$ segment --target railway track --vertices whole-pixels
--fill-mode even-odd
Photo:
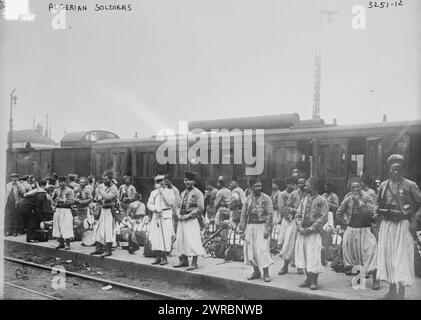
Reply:
[[[104,279],[66,270],[65,272],[66,276],[73,277],[85,280],[99,283],[126,290],[132,292],[139,293],[151,297],[159,299],[172,300],[182,300],[184,299],[167,294],[143,288],[121,283],[115,281]],[[39,269],[52,272],[55,268],[48,266],[26,261],[23,260],[5,256],[3,261],[6,261],[33,268]],[[23,290],[49,298],[55,300],[62,300],[62,299],[37,291],[30,289],[14,284],[8,282],[4,282],[4,284],[18,289]]]

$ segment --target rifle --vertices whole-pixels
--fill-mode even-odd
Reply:
[[[202,243],[202,246],[204,246],[209,242],[220,234],[220,232],[229,227],[227,224],[222,224],[222,226],[216,231],[207,239]]]

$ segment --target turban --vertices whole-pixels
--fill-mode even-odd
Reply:
[[[311,186],[318,187],[319,181],[320,180],[316,177],[314,176],[310,176],[312,177],[308,178],[308,180],[307,180],[310,185]]]
[[[185,178],[189,180],[196,180],[196,174],[192,172],[186,171],[185,174]]]
[[[348,181],[349,185],[349,186],[354,183],[357,182],[361,184],[362,184],[362,181],[360,177],[358,176],[352,176],[354,177],[350,177]]]
[[[387,164],[390,166],[395,163],[403,164],[404,160],[404,157],[402,155],[398,154],[394,154],[390,156],[389,156],[387,160]]]
[[[257,176],[254,176],[250,177],[248,181],[250,186],[252,186],[256,184],[257,183],[261,183],[260,178]]]
[[[165,178],[165,176],[163,175],[157,175],[154,179],[155,182],[160,182],[164,180]]]
[[[107,171],[102,175],[108,177],[108,179],[112,180],[113,179],[113,175],[112,171]]]
[[[274,184],[279,187],[281,186],[282,181],[279,179],[272,179],[272,184]]]

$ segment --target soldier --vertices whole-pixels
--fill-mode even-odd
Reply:
[[[273,223],[273,205],[269,196],[261,192],[262,184],[257,177],[249,180],[253,190],[252,194],[247,198],[242,209],[240,224],[240,232],[241,236],[244,241],[244,263],[252,265],[254,270],[252,274],[247,280],[257,279],[261,277],[260,269],[263,269],[263,278],[265,282],[270,282],[269,267],[273,262],[270,255],[270,236]]]
[[[297,226],[295,218],[300,202],[305,195],[305,180],[303,176],[300,176],[297,181],[296,190],[291,191],[295,186],[294,182],[295,178],[292,177],[287,180],[287,190],[290,194],[282,210],[283,218],[281,224],[281,233],[279,241],[281,248],[280,256],[284,259],[284,265],[278,274],[281,275],[288,273],[288,264],[294,260],[296,239],[297,237]],[[302,268],[298,267],[297,270],[298,274],[305,274]]]
[[[351,275],[353,266],[363,266],[365,275],[371,273],[373,276],[372,290],[379,290],[380,286],[379,282],[376,278],[376,266],[377,244],[375,236],[370,229],[374,214],[374,203],[372,197],[366,192],[362,190],[362,183],[360,177],[352,177],[349,182],[351,193],[346,196],[336,213],[337,221],[345,231],[343,236],[343,240],[342,244],[345,270],[347,275]]]
[[[74,174],[69,174],[68,177],[68,186],[75,191],[80,187],[78,182],[77,184],[76,180],[77,176]]]
[[[40,229],[40,225],[52,211],[51,204],[48,198],[46,188],[47,181],[41,180],[38,187],[25,194],[21,204],[21,209],[27,213],[28,217],[28,226],[26,240],[28,242],[36,242],[39,240],[36,236],[36,230]]]
[[[144,223],[145,213],[146,215],[146,209],[145,205],[141,201],[141,194],[136,192],[135,197],[135,201],[131,202],[128,206],[125,219],[129,222],[132,228],[132,232],[129,237],[129,242],[128,253],[132,254],[139,249],[139,242],[140,234],[138,234],[140,224]]]
[[[331,237],[332,232],[335,228],[335,215],[337,210],[339,206],[339,198],[334,191],[334,185],[331,181],[326,181],[324,188],[325,192],[322,195],[328,202],[329,207],[328,220],[327,224],[323,227],[323,231],[321,232],[322,242],[322,262],[323,266],[327,266],[327,261],[328,251],[332,244]]]
[[[381,183],[378,194],[378,212],[382,219],[379,232],[377,262],[377,275],[378,279],[389,283],[389,291],[385,299],[405,299],[405,287],[413,285],[415,276],[414,265],[414,239],[410,231],[410,221],[418,209],[421,203],[421,192],[416,183],[402,177],[402,167],[404,160],[403,156],[398,154],[393,154],[386,160],[390,168],[390,178]]]
[[[280,209],[279,204],[281,200],[281,196],[282,192],[279,190],[280,184],[281,183],[277,180],[273,179],[272,182],[272,189],[271,198],[273,205],[273,225],[278,224],[278,223],[281,219]]]
[[[31,191],[32,189],[32,188],[28,181],[29,179],[29,175],[25,175],[21,177],[20,176],[20,180],[19,178],[21,184],[23,185],[25,193]]]
[[[5,200],[6,198],[5,213],[5,235],[8,236],[12,235],[12,233],[15,238],[18,234],[18,232],[21,232],[23,227],[21,217],[18,211],[18,205],[22,198],[25,192],[25,188],[18,180],[19,175],[15,173],[10,175],[11,181],[6,184],[6,193]]]
[[[39,188],[39,184],[38,183],[35,179],[34,175],[30,175],[28,180],[28,184],[30,185],[32,190]]]
[[[94,198],[95,184],[95,180],[93,176],[91,175],[89,175],[88,178],[88,183],[86,187],[91,193]]]
[[[151,193],[148,200],[147,207],[153,213],[151,222],[150,239],[153,252],[154,251],[156,259],[152,264],[158,264],[163,265],[167,264],[167,255],[171,250],[171,238],[173,234],[173,223],[172,219],[173,213],[173,207],[175,203],[175,196],[173,191],[167,187],[167,185],[163,183],[165,176],[163,175],[159,175],[154,178],[155,184],[155,189]]]
[[[80,187],[75,193],[75,204],[77,205],[78,213],[82,220],[86,218],[89,208],[90,203],[93,201],[93,197],[91,192],[89,188],[88,187],[88,182],[86,178],[85,177],[81,177],[79,181],[80,185]]]
[[[70,239],[74,238],[73,225],[73,216],[71,211],[71,207],[74,203],[74,193],[72,189],[67,186],[66,178],[61,176],[59,179],[59,187],[54,192],[53,196],[53,200],[55,204],[56,209],[53,218],[53,237],[57,237],[59,244],[56,248],[57,249],[65,248],[65,250],[70,250]]]
[[[218,227],[223,221],[228,220],[229,220],[230,216],[230,212],[229,211],[228,206],[231,196],[231,192],[226,186],[225,180],[223,176],[220,176],[217,181],[218,193],[217,191],[216,198],[214,204],[216,214],[215,217],[215,226]]]
[[[213,185],[211,180],[207,180],[205,183],[205,188],[206,188],[204,201],[206,213],[206,221],[208,222],[215,219],[215,212],[214,208],[216,197],[218,191]]]
[[[119,189],[119,196],[120,208],[122,212],[126,213],[126,211],[130,203],[134,201],[136,192],[136,188],[131,184],[131,177],[129,176],[124,176],[124,184],[121,185]]]
[[[299,287],[308,287],[312,290],[318,289],[318,285],[317,281],[319,273],[323,271],[323,267],[321,261],[322,240],[320,234],[321,231],[328,218],[328,201],[318,193],[318,186],[319,180],[315,177],[311,177],[306,181],[305,185],[308,192],[301,201],[297,210],[295,217],[298,232],[295,249],[295,260],[297,267],[305,270],[306,275],[306,279]]]
[[[78,218],[74,220],[74,222],[78,221],[79,223],[75,227],[77,235],[78,235],[77,239],[82,239],[84,231],[83,226],[83,221],[88,217],[88,213],[90,209],[90,206],[93,200],[92,194],[88,186],[88,182],[85,177],[81,177],[79,181],[80,186],[78,189],[74,190],[75,194],[75,204],[77,208],[77,212]]]
[[[163,182],[167,187],[169,189],[173,191],[175,199],[175,202],[173,208],[173,230],[174,228],[173,237],[174,238],[175,238],[176,231],[177,229],[177,223],[178,223],[176,214],[178,205],[179,205],[180,199],[180,193],[178,189],[172,182],[172,177],[168,174],[166,174]],[[174,240],[171,242],[175,241],[175,239]]]
[[[235,224],[239,222],[240,220],[242,207],[245,203],[246,197],[245,193],[239,186],[238,178],[236,177],[232,177],[232,180],[230,186],[231,191],[231,195],[229,203],[230,215],[230,219],[229,217],[230,224]]]
[[[200,226],[197,217],[204,209],[204,197],[201,191],[194,186],[196,179],[196,175],[191,172],[185,172],[185,177],[184,181],[186,188],[181,195],[181,201],[177,216],[179,221],[178,226],[176,240],[176,249],[181,256],[180,263],[174,266],[176,268],[183,267],[187,267],[187,270],[193,270],[198,268],[197,260],[199,255],[204,255],[204,249],[202,245]],[[189,266],[188,257],[192,255],[192,261],[191,266]]]
[[[118,199],[118,187],[112,182],[113,178],[113,173],[109,171],[103,174],[103,185],[98,187],[96,192],[96,196],[98,203],[101,207],[99,219],[94,229],[96,250],[90,254],[94,255],[100,255],[101,257],[112,256],[112,246],[116,239],[116,233],[115,210]],[[105,245],[105,251],[103,250]]]

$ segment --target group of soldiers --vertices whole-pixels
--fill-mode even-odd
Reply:
[[[340,253],[347,274],[353,274],[353,268],[357,267],[373,277],[372,289],[379,290],[381,281],[389,282],[389,291],[386,297],[391,299],[404,298],[406,286],[411,286],[414,281],[414,239],[413,232],[419,222],[421,209],[421,191],[415,183],[402,177],[402,167],[404,160],[401,155],[392,155],[387,160],[390,170],[390,178],[382,183],[376,193],[359,177],[352,177],[349,182],[349,192],[341,202],[329,182],[325,182],[323,195],[319,193],[319,179],[313,176],[307,177],[297,169],[285,181],[285,189],[280,191],[281,181],[273,180],[271,196],[262,192],[262,183],[257,176],[250,177],[246,191],[241,189],[237,178],[219,177],[215,187],[211,181],[205,181],[205,195],[197,187],[197,175],[192,172],[185,172],[184,184],[186,188],[181,193],[172,183],[170,175],[157,175],[154,179],[155,184],[145,206],[128,176],[124,178],[124,183],[118,188],[112,173],[108,171],[96,181],[91,177],[80,177],[77,183],[74,176],[49,178],[29,188],[34,179],[21,179],[16,175],[11,176],[12,181],[6,185],[6,235],[20,233],[17,216],[22,202],[26,203],[29,220],[25,225],[27,232],[27,241],[35,241],[34,232],[45,219],[45,212],[53,212],[53,235],[59,242],[57,249],[70,249],[70,241],[75,238],[74,227],[75,209],[80,219],[93,226],[92,234],[95,251],[90,254],[103,256],[111,256],[113,246],[118,245],[124,226],[130,226],[129,253],[135,253],[138,225],[148,223],[147,240],[155,258],[153,264],[168,265],[167,258],[174,246],[180,262],[173,267],[193,270],[198,268],[198,257],[206,254],[203,235],[211,226],[214,233],[227,228],[241,239],[242,260],[254,269],[248,280],[261,279],[270,282],[269,268],[273,263],[272,254],[277,251],[284,261],[278,275],[288,274],[290,265],[295,266],[299,274],[305,274],[305,281],[299,286],[318,290],[318,276],[324,269],[327,248],[332,242],[331,234],[335,231],[342,236]],[[152,213],[149,220],[146,208]]]

